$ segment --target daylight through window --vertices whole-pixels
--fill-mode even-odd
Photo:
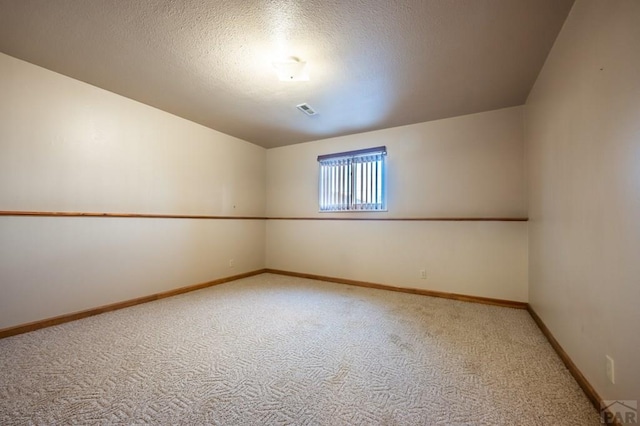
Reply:
[[[319,156],[319,207],[321,212],[352,211],[386,211],[385,170],[386,146],[367,149]]]

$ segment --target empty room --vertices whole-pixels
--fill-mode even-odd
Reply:
[[[0,0],[0,425],[59,424],[364,425],[638,425],[640,373],[640,0],[299,0]]]

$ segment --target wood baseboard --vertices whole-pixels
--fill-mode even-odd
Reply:
[[[98,307],[78,312],[68,314],[11,327],[0,330],[0,339],[52,326],[61,324],[96,315],[140,304],[165,298],[209,287],[264,273],[264,269],[258,270],[218,279],[150,295]]]
[[[470,302],[488,304],[512,308],[527,309],[527,303],[456,294],[417,289],[395,287],[386,285],[317,275],[270,269],[261,269],[253,271],[167,291],[98,307],[42,320],[10,327],[0,330],[0,339],[84,318],[156,300],[213,286],[264,273],[271,273],[352,285],[356,286],[424,295],[451,299]]]
[[[205,288],[265,273],[269,273],[288,276],[311,279],[370,288],[436,297],[468,302],[484,304],[520,309],[526,309],[574,378],[594,407],[599,413],[602,399],[561,346],[541,319],[528,303],[506,300],[411,288],[395,287],[382,284],[325,276],[266,268],[167,291],[82,311],[11,327],[0,330],[0,339],[104,313]],[[606,423],[613,425],[622,425],[614,419],[613,423]]]
[[[562,347],[558,342],[545,324],[530,305],[527,305],[527,310],[532,318],[549,342],[564,364],[576,381],[592,404],[599,414],[601,408],[601,404],[603,400],[597,392],[585,377]],[[615,419],[613,423],[606,423],[613,425],[620,425]],[[609,418],[613,418],[613,416],[609,416]]]
[[[429,296],[468,302],[486,304],[519,309],[527,309],[527,303],[507,300],[465,295],[428,290],[401,287],[397,287],[381,284],[340,278],[311,274],[280,270],[266,268],[265,272],[269,273],[324,281],[377,289]]]
[[[263,272],[295,277],[311,279],[371,288],[451,299],[468,302],[486,304],[519,309],[526,309],[574,378],[592,404],[599,414],[601,405],[602,399],[554,337],[544,323],[528,303],[497,299],[418,289],[397,287],[354,280],[281,270],[267,268]],[[606,423],[617,426],[623,426],[614,419],[613,423]],[[607,417],[613,419],[613,416]]]

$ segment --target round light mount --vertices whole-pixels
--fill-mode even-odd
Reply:
[[[309,77],[306,68],[307,63],[294,56],[292,56],[280,61],[274,61],[273,66],[278,76],[280,81],[308,81]]]

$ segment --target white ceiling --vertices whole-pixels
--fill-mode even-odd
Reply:
[[[133,0],[0,0],[0,51],[268,148],[277,146],[467,114],[523,104],[574,0]],[[292,54],[308,62],[309,82],[280,82],[272,69],[272,60]],[[295,108],[300,103],[307,102],[320,114],[309,118]]]

